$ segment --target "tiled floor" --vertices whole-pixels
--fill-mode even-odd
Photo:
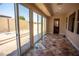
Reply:
[[[72,45],[65,37],[61,35],[56,35],[48,34],[44,36],[42,40],[41,40],[36,44],[34,49],[32,49],[26,54],[24,55],[31,56],[78,56],[79,55],[79,51],[76,50]]]

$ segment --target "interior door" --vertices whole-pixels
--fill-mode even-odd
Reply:
[[[54,34],[59,34],[59,27],[60,19],[58,18],[56,19],[54,19]]]

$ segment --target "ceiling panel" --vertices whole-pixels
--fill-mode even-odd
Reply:
[[[55,15],[66,14],[79,8],[79,4],[75,3],[60,3],[62,4],[58,3],[52,3],[52,11],[54,14]]]

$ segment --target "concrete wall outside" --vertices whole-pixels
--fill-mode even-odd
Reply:
[[[0,33],[5,32],[9,32],[9,30],[11,31],[15,31],[15,20],[10,18],[0,17]],[[29,22],[24,20],[19,20],[20,28],[22,30],[29,30]],[[8,27],[8,19],[9,21],[9,29]]]

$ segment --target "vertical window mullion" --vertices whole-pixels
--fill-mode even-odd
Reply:
[[[21,54],[21,46],[20,41],[20,37],[19,24],[19,15],[18,4],[14,4],[15,16],[15,25],[16,29],[15,27],[16,31],[16,37],[17,47],[17,51],[18,53],[16,54],[20,56]]]
[[[45,35],[46,33],[46,23],[47,19],[45,17]]]
[[[38,32],[37,36],[38,34],[38,40],[39,38],[39,15],[37,13],[37,34]]]
[[[29,22],[30,34],[30,47],[33,48],[34,46],[34,41],[33,32],[34,34],[33,29],[33,11],[29,10]]]
[[[43,35],[43,16],[41,16],[41,38]]]

